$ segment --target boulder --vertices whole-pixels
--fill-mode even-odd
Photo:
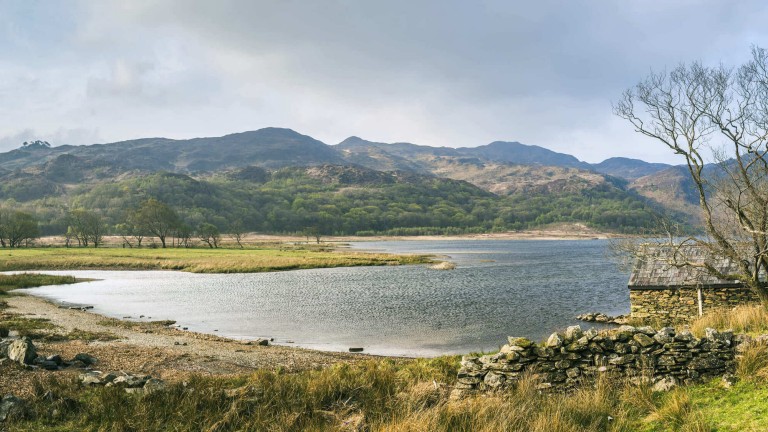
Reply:
[[[74,357],[73,361],[79,361],[86,365],[86,366],[90,366],[95,364],[99,361],[96,358],[86,353],[79,353]]]
[[[27,365],[32,364],[35,358],[37,357],[36,350],[31,340],[25,337],[14,341],[8,346],[8,358],[12,361],[17,362],[23,365]]]
[[[25,404],[23,400],[10,394],[3,397],[0,401],[0,422],[4,422],[9,418],[21,417],[24,413],[25,408]]]

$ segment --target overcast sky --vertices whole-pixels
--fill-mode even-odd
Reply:
[[[55,144],[88,144],[154,136],[177,138],[221,135],[273,126],[290,128],[332,145],[352,135],[379,142],[405,141],[432,146],[477,146],[497,140],[518,141],[572,154],[591,163],[619,155],[661,162],[680,162],[665,148],[634,133],[628,124],[612,115],[611,102],[650,71],[673,67],[682,62],[739,64],[749,57],[751,44],[768,48],[768,3],[759,1],[451,1],[189,0],[73,1],[0,0],[0,152],[17,147],[25,140],[43,139]]]

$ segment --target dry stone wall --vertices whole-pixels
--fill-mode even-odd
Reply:
[[[698,301],[698,290],[694,287],[673,287],[662,289],[646,289],[631,287],[630,292],[631,317],[640,319],[657,318],[671,323],[691,321],[699,316]],[[751,290],[741,287],[702,288],[702,308],[705,313],[710,310],[721,308],[731,308],[735,306],[757,302],[758,298]]]
[[[672,327],[666,327],[657,331],[650,327],[622,326],[611,332],[598,332],[593,329],[583,332],[579,326],[572,326],[562,333],[553,333],[544,344],[537,344],[526,338],[510,337],[499,353],[481,356],[463,356],[456,388],[462,390],[486,390],[503,388],[513,384],[526,374],[534,375],[541,390],[566,390],[602,374],[656,382],[663,381],[678,384],[694,382],[732,372],[735,366],[735,348],[737,341],[731,331],[721,332],[708,328],[705,337],[697,338],[688,332],[676,332]]]

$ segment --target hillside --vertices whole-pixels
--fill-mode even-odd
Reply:
[[[597,172],[609,175],[616,177],[620,177],[631,181],[639,178],[657,173],[671,167],[671,165],[658,163],[650,163],[640,160],[621,157],[613,157],[605,160],[597,164],[592,164],[592,169]]]
[[[87,146],[63,146],[29,145],[0,155],[0,201],[13,200],[14,206],[36,214],[45,233],[54,234],[66,230],[66,209],[81,207],[99,212],[112,231],[145,199],[155,198],[174,206],[192,230],[205,221],[225,230],[235,221],[248,230],[293,234],[311,228],[326,234],[472,232],[526,229],[552,223],[583,223],[597,229],[635,232],[652,223],[651,213],[671,209],[681,221],[689,218],[678,213],[692,210],[664,194],[674,189],[670,184],[684,179],[680,176],[663,183],[648,175],[629,185],[626,180],[596,172],[572,156],[518,143],[498,142],[474,148],[437,148],[406,143],[384,144],[352,137],[333,147],[288,129],[269,128],[219,137],[184,140],[153,138]],[[643,161],[613,161],[637,166],[636,174],[647,168]]]

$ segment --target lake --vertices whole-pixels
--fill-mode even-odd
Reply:
[[[575,314],[597,311],[615,315],[629,312],[628,274],[621,272],[606,256],[608,241],[453,240],[449,241],[414,241],[356,242],[351,248],[398,253],[424,253],[440,255],[457,264],[457,269],[448,271],[435,270],[426,265],[319,269],[250,274],[198,274],[164,271],[68,271],[46,272],[100,280],[72,285],[33,288],[24,292],[58,301],[94,305],[94,312],[117,318],[147,316],[153,320],[172,319],[191,330],[236,338],[273,337],[276,343],[326,350],[346,351],[350,347],[364,347],[366,353],[411,356],[424,356],[498,349],[510,335],[542,339],[553,331],[576,323]]]

